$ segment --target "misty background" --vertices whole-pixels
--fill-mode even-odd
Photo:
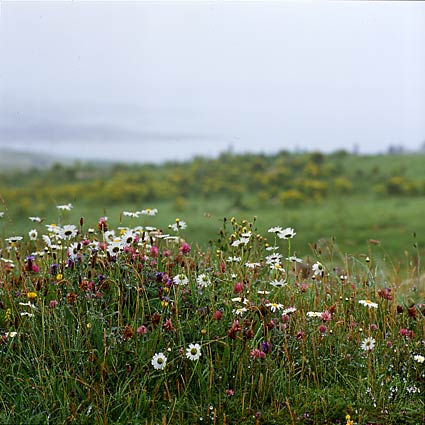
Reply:
[[[390,146],[418,150],[425,140],[425,3],[421,2],[22,2],[1,1],[0,6],[0,155],[7,155],[7,151],[36,152],[69,158],[149,162],[187,159],[195,155],[215,156],[223,151],[272,153],[282,150],[319,150],[327,152],[343,149],[365,153],[386,152]]]

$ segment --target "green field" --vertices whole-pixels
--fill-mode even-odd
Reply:
[[[32,168],[5,172],[0,177],[1,211],[7,212],[0,223],[0,235],[5,236],[26,231],[29,216],[40,216],[46,219],[45,223],[56,222],[59,218],[51,215],[52,208],[59,204],[71,202],[74,206],[69,218],[75,224],[83,216],[88,226],[94,226],[100,216],[107,215],[112,225],[130,225],[130,219],[121,216],[122,211],[135,211],[149,207],[160,209],[160,218],[153,218],[156,225],[166,231],[168,226],[177,216],[189,223],[186,236],[205,246],[217,237],[217,229],[225,218],[229,219],[233,216],[250,220],[256,215],[258,230],[263,231],[272,225],[291,226],[299,233],[295,248],[299,255],[309,255],[311,245],[331,240],[343,254],[368,255],[371,249],[379,251],[396,262],[403,261],[415,251],[414,244],[418,244],[422,253],[425,245],[425,166],[425,155],[398,155],[364,156],[350,155],[343,152],[327,155],[318,153],[297,155],[283,152],[274,156],[238,155],[223,154],[217,161],[198,158],[185,163],[170,163],[162,165],[93,165],[89,164],[55,165],[43,171]],[[372,246],[369,240],[380,241]]]
[[[275,156],[224,155],[217,160],[195,159],[189,162],[158,165],[57,164],[47,169],[11,170],[0,175],[0,422],[6,424],[26,423],[137,424],[317,424],[416,425],[423,422],[425,382],[425,281],[422,267],[425,242],[425,186],[424,155],[361,157],[339,153],[334,155],[281,153]],[[155,216],[148,215],[147,208],[159,209]]]

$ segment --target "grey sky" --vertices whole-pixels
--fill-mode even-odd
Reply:
[[[327,151],[359,145],[361,152],[385,151],[389,144],[401,144],[410,149],[418,148],[425,139],[425,2],[123,2],[22,2],[2,1],[0,20],[0,145],[22,149],[31,144],[33,149],[83,157],[93,156],[135,160],[156,160],[188,157],[193,154],[215,154],[231,146],[237,151],[273,152],[282,149],[318,149]]]

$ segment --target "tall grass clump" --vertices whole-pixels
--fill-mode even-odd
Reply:
[[[343,256],[329,246],[317,247],[304,255],[294,256],[295,229],[275,226],[260,235],[256,220],[224,219],[216,241],[206,248],[184,239],[186,223],[177,218],[163,230],[150,226],[149,219],[158,213],[155,209],[122,213],[123,227],[111,229],[105,216],[96,223],[68,223],[67,216],[72,204],[58,205],[59,217],[55,224],[47,224],[35,216],[26,234],[12,235],[0,241],[0,406],[0,423],[175,424],[191,423],[240,424],[424,424],[425,363],[424,290],[419,257],[409,261],[411,276],[400,283],[401,278],[380,268],[378,258]]]

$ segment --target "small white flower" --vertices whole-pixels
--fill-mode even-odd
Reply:
[[[59,205],[58,204],[57,209],[67,211],[71,211],[71,210],[73,207],[71,203],[69,203],[65,205]]]
[[[76,236],[78,232],[78,230],[76,226],[74,225],[64,225],[59,231],[59,236],[60,238],[65,240],[69,240]]]
[[[125,216],[133,218],[138,218],[140,213],[139,211],[134,212],[124,211],[122,212],[123,216]]]
[[[232,302],[239,302],[245,305],[246,305],[250,302],[245,298],[241,297],[236,297],[231,299]]]
[[[278,263],[272,263],[274,264],[270,264],[270,270],[274,271],[275,270],[282,271],[280,272],[285,272],[285,271],[282,264]]]
[[[264,306],[271,308],[269,309],[273,312],[276,312],[276,310],[281,310],[283,307],[283,305],[278,303],[268,303]]]
[[[414,355],[414,357],[413,357],[415,361],[417,361],[419,363],[424,363],[425,361],[425,357],[421,355]]]
[[[31,216],[29,217],[28,217],[31,221],[40,223],[43,220],[39,217],[35,216]]]
[[[21,302],[20,301],[19,305],[24,306],[28,306],[33,309],[37,309],[37,307],[33,304],[30,302],[25,302],[27,303]]]
[[[131,230],[127,230],[121,237],[121,243],[124,245],[131,245],[135,240],[135,235]]]
[[[17,334],[17,332],[6,332],[4,335],[7,337],[15,337]]]
[[[114,241],[109,244],[108,243],[107,251],[108,251],[110,255],[115,256],[119,254],[122,250],[123,246],[120,240],[116,241]]]
[[[12,265],[14,264],[13,260],[8,259],[1,257],[0,260],[8,264]]]
[[[74,242],[68,247],[67,252],[68,255],[71,260],[75,260],[77,258],[79,251],[79,244],[78,242]]]
[[[255,262],[246,262],[245,265],[247,268],[254,269],[261,266],[261,263]]]
[[[281,257],[282,259],[282,255],[278,253],[275,253],[265,257],[266,261],[266,264],[273,264],[280,263]]]
[[[231,245],[233,247],[238,247],[240,245],[247,245],[249,242],[249,237],[244,237],[246,238],[241,238],[233,241]]]
[[[267,249],[265,250],[270,251],[275,251],[279,249],[279,247],[277,246],[270,246],[265,248]]]
[[[42,235],[42,238],[45,243],[47,247],[51,247],[52,245],[51,238],[50,240],[49,236],[45,235]]]
[[[176,232],[180,231],[178,230],[183,230],[187,228],[187,225],[185,221],[176,220],[176,222],[172,224],[169,225],[169,228]]]
[[[317,318],[321,318],[322,314],[322,312],[316,312],[310,311],[306,313],[307,317]]]
[[[361,348],[365,351],[371,351],[375,347],[375,343],[376,343],[375,339],[371,337],[368,337],[364,339],[361,345]]]
[[[173,279],[174,284],[179,285],[187,285],[189,282],[189,280],[186,275],[181,273],[181,274],[176,275]]]
[[[210,285],[211,283],[210,278],[205,274],[200,274],[197,278],[198,287],[203,288]]]
[[[168,241],[174,242],[178,242],[180,241],[180,237],[176,236],[164,235],[164,237],[163,238]],[[159,236],[160,235],[156,236],[159,237]]]
[[[0,212],[0,218],[3,218],[5,213],[4,212]]]
[[[33,230],[30,230],[28,234],[29,234],[29,236],[30,240],[34,241],[37,240],[38,234],[37,230],[35,229],[31,229]]]
[[[229,262],[239,262],[241,261],[241,257],[233,256],[234,257],[230,256],[229,256],[226,261]]]
[[[4,239],[10,243],[15,243],[20,241],[24,238],[21,236],[13,236],[6,238],[7,239]]]
[[[161,352],[159,353],[155,353],[151,361],[152,366],[157,370],[162,370],[166,367],[167,357]]]
[[[238,316],[242,316],[244,313],[248,311],[247,308],[243,307],[239,308],[237,308],[232,310],[232,313]]]
[[[270,292],[265,290],[258,290],[257,293],[259,295],[266,295],[270,294]]]
[[[277,234],[280,239],[292,239],[296,234],[293,228],[288,227],[288,228],[283,229],[283,230],[278,232],[278,234]]]
[[[312,270],[314,274],[314,276],[320,276],[322,275],[324,271],[324,267],[320,262],[316,262],[312,267]]]
[[[359,303],[363,305],[368,307],[369,308],[378,308],[378,304],[368,299],[364,299],[366,300],[359,300]]]
[[[282,311],[282,315],[287,315],[295,312],[298,310],[294,307],[291,307],[287,308]]]
[[[148,208],[138,212],[142,214],[142,215],[155,216],[158,212],[159,211],[155,208],[153,209],[149,208]]]
[[[302,259],[299,258],[295,256],[291,256],[287,258],[286,259],[286,260],[294,263],[302,263]]]
[[[53,234],[58,235],[60,233],[61,229],[60,227],[53,223],[54,224],[48,224],[46,225],[48,232]]]
[[[275,233],[277,234],[283,232],[283,231],[282,227],[278,226],[275,226],[268,229],[269,234],[270,233]]]
[[[189,346],[186,350],[186,357],[191,360],[194,361],[198,360],[202,354],[201,351],[201,347],[200,345],[196,343],[197,344],[189,344]]]
[[[104,241],[109,242],[113,242],[115,238],[115,231],[113,230],[108,230],[103,233]]]
[[[282,280],[273,280],[270,284],[275,287],[283,287],[287,285],[287,282],[286,281],[281,279]]]
[[[33,317],[34,315],[31,313],[25,312],[21,312],[20,315],[23,316]]]

